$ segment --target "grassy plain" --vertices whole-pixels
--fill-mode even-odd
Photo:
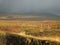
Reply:
[[[39,40],[47,40],[55,42],[53,41],[55,41],[60,43],[60,21],[25,21],[11,20],[0,20],[0,36],[3,35],[11,34],[21,36],[27,38],[31,38]]]

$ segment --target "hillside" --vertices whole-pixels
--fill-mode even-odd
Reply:
[[[13,14],[15,15],[9,14],[7,14],[3,15],[5,14],[0,14],[0,45],[18,45],[16,44],[21,45],[60,45],[60,16],[56,16],[52,15],[54,16],[50,15],[34,15],[36,16],[32,15],[17,15]],[[22,43],[23,41],[24,43],[25,44]]]

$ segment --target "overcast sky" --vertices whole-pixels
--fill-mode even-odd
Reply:
[[[15,13],[52,13],[58,15],[60,15],[60,0],[0,0],[0,12]]]

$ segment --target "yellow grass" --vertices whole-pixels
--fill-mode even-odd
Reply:
[[[6,33],[16,34],[16,35],[19,35],[24,37],[28,37],[28,38],[35,38],[35,39],[40,39],[40,40],[50,40],[50,41],[57,41],[57,42],[60,42],[60,33],[58,33],[60,31],[60,21],[15,21],[15,20],[5,20],[5,21],[4,20],[0,20],[0,31],[4,31]],[[39,34],[38,36],[35,36],[33,34],[36,34],[42,32],[42,34]],[[50,33],[47,33],[46,36],[44,32],[46,31],[46,32],[49,32],[50,31]],[[57,33],[54,32],[54,33],[52,31],[58,31]],[[43,35],[43,36],[40,36],[40,35]],[[1,32],[2,34],[3,32]],[[27,33],[29,33],[28,35]],[[47,35],[47,34],[49,34]],[[56,36],[54,37],[54,36]],[[44,35],[43,34],[44,34]]]

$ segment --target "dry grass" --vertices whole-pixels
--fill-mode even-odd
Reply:
[[[26,37],[30,39],[31,38],[38,40],[47,40],[55,42],[53,41],[55,41],[60,43],[60,21],[19,21],[7,20],[3,21],[5,20],[0,20],[0,35],[4,35],[1,37],[6,36],[6,33],[11,34],[13,34],[24,37],[26,38]],[[0,39],[1,39],[1,38],[0,37]],[[4,39],[5,39],[5,38],[4,37]]]

